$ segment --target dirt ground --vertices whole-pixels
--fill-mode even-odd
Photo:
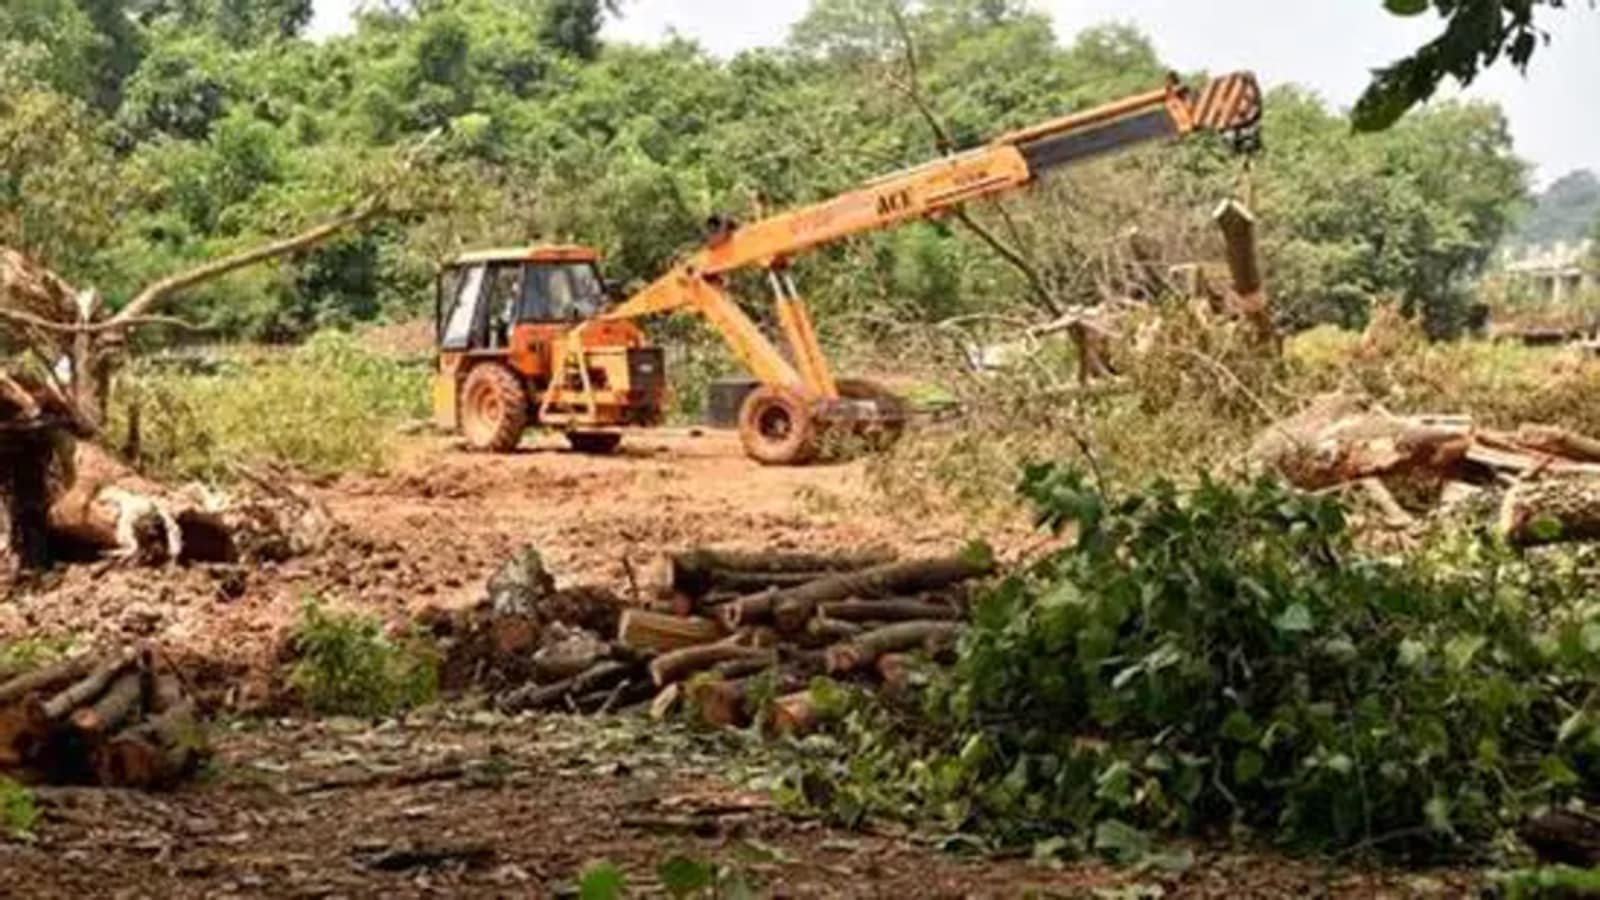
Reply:
[[[758,895],[784,897],[1451,897],[1471,894],[1467,875],[1363,871],[1265,856],[1197,852],[1198,864],[1179,875],[1117,871],[1093,864],[1054,868],[1021,860],[965,860],[887,826],[851,833],[785,815],[747,785],[723,742],[742,738],[695,736],[633,718],[502,717],[458,705],[398,723],[263,718],[259,712],[283,637],[307,597],[358,606],[398,623],[425,606],[463,607],[479,600],[486,578],[522,544],[534,545],[565,584],[604,585],[627,596],[664,552],[696,545],[813,549],[889,545],[905,554],[949,550],[968,539],[958,521],[897,516],[869,497],[864,464],[767,470],[745,460],[731,434],[676,431],[638,437],[617,458],[582,457],[547,439],[510,458],[468,455],[436,436],[411,438],[393,473],[307,486],[338,523],[331,547],[313,556],[273,566],[155,570],[100,566],[75,568],[11,588],[0,604],[0,641],[45,636],[100,640],[153,640],[181,659],[220,712],[216,762],[206,778],[170,796],[60,787],[39,789],[40,821],[33,842],[0,841],[0,897],[543,897],[570,895],[579,872],[594,860],[611,860],[627,873],[635,896],[661,896],[654,866],[674,854],[716,861],[758,887]]]
[[[212,566],[159,570],[87,565],[53,573],[38,583],[14,586],[0,606],[0,641],[42,636],[154,641],[221,674],[270,670],[285,632],[307,598],[352,605],[399,623],[426,606],[459,607],[478,601],[487,578],[522,545],[533,545],[563,585],[600,585],[629,596],[667,552],[698,545],[813,550],[886,544],[906,554],[953,548],[964,541],[959,523],[897,520],[868,499],[863,463],[798,469],[762,468],[743,457],[733,434],[713,431],[665,430],[632,437],[618,457],[592,457],[569,452],[560,438],[531,440],[520,454],[498,457],[462,453],[447,437],[410,438],[390,475],[352,477],[302,488],[326,504],[337,526],[330,548],[313,556],[259,567]],[[247,709],[259,696],[226,698]]]

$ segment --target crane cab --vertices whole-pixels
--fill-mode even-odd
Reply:
[[[441,270],[437,284],[435,310],[437,368],[433,396],[434,420],[439,427],[461,433],[472,448],[505,453],[515,448],[528,425],[541,425],[564,430],[575,448],[589,452],[609,452],[619,446],[622,426],[656,424],[661,417],[666,386],[662,350],[650,346],[637,324],[600,318],[612,299],[599,271],[599,254],[585,246],[545,245],[468,253],[449,261]]]

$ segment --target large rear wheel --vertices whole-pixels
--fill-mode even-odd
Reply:
[[[813,460],[817,452],[817,430],[812,403],[801,393],[789,387],[768,385],[759,387],[750,393],[742,405],[739,418],[740,439],[748,456],[765,465],[802,465]]]
[[[522,380],[503,364],[489,362],[480,364],[470,371],[461,389],[460,417],[462,432],[469,446],[479,451],[506,453],[517,448],[528,421],[528,398]]]
[[[573,431],[565,435],[572,449],[579,453],[591,455],[611,455],[617,451],[622,441],[622,434],[614,432],[599,432]]]

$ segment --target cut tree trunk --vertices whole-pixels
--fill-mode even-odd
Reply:
[[[207,752],[204,732],[199,724],[192,701],[185,701],[140,725],[127,729],[95,750],[93,762],[96,778],[102,784],[129,788],[150,789],[169,787],[193,773]]]
[[[78,707],[89,702],[106,690],[109,685],[134,664],[137,658],[136,653],[125,651],[109,661],[102,664],[82,680],[73,684],[52,697],[43,704],[43,711],[49,720],[59,720]]]
[[[795,579],[811,580],[819,575],[863,569],[893,560],[893,554],[879,550],[830,554],[737,551],[706,549],[698,549],[672,555],[671,562],[673,589],[690,597],[702,597],[717,589],[746,591],[763,587],[795,583]]]
[[[1541,860],[1547,863],[1586,867],[1600,866],[1600,818],[1582,812],[1555,809],[1529,820],[1519,827],[1518,834],[1536,853]]]
[[[112,732],[137,711],[145,694],[143,674],[137,670],[121,675],[101,697],[91,705],[77,709],[71,716],[71,725],[78,731],[87,736],[96,737]]]
[[[704,618],[670,615],[629,608],[622,613],[618,630],[618,643],[629,649],[644,652],[665,652],[717,641],[726,634],[718,622]]]
[[[991,574],[994,569],[993,560],[961,554],[948,557],[891,563],[856,572],[840,574],[796,588],[776,592],[768,598],[772,615],[782,631],[799,632],[815,613],[819,604],[846,600],[890,597],[933,590]],[[733,606],[723,621],[732,628],[748,623],[741,618],[748,612],[744,607]],[[742,621],[729,621],[737,615]]]
[[[1586,476],[1552,477],[1520,483],[1507,493],[1502,503],[1499,520],[1499,531],[1511,545],[1527,547],[1600,538],[1600,479]]]
[[[769,727],[775,734],[794,737],[802,737],[816,730],[818,718],[814,703],[809,691],[801,691],[780,697],[774,702],[769,719]]]
[[[496,703],[502,711],[510,712],[555,708],[563,705],[568,698],[611,687],[638,672],[638,664],[630,662],[609,661],[599,663],[581,673],[551,684],[526,686],[502,695]]]
[[[652,680],[658,688],[683,680],[722,663],[738,661],[766,661],[767,665],[776,664],[777,656],[774,650],[747,646],[739,642],[736,636],[716,643],[687,648],[663,654],[652,661],[649,666]]]
[[[922,649],[932,650],[953,643],[964,627],[960,623],[946,622],[907,622],[888,626],[862,634],[849,642],[829,649],[826,658],[828,671],[833,674],[850,672],[872,665],[884,654]]]
[[[1600,441],[1559,427],[1529,424],[1524,424],[1516,432],[1516,442],[1522,446],[1552,455],[1580,462],[1600,463]]]
[[[962,617],[960,611],[950,606],[913,600],[883,600],[879,601],[844,601],[819,604],[820,615],[829,619],[847,622],[886,622],[956,620]]]
[[[18,675],[0,685],[0,705],[17,701],[31,694],[50,690],[85,677],[93,670],[97,659],[93,656],[85,654],[70,658],[33,671]]]

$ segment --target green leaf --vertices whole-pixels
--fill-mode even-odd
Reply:
[[[1431,830],[1445,835],[1454,831],[1450,804],[1444,797],[1434,796],[1427,801],[1424,806],[1424,816]]]
[[[1302,633],[1311,631],[1314,626],[1313,618],[1309,609],[1303,603],[1295,603],[1283,611],[1274,621],[1275,628],[1281,632],[1290,633]]]
[[[1384,0],[1385,7],[1390,13],[1400,16],[1417,16],[1429,10],[1429,0]]]
[[[1236,756],[1234,764],[1234,779],[1237,784],[1247,785],[1256,781],[1265,769],[1266,763],[1265,757],[1257,750],[1247,748],[1243,750]]]
[[[666,891],[672,896],[681,900],[697,892],[711,888],[716,882],[716,868],[714,864],[701,860],[696,860],[677,854],[665,860],[657,866],[657,877]]]
[[[1530,520],[1527,527],[1529,533],[1536,541],[1550,543],[1559,541],[1564,533],[1564,526],[1559,518],[1546,514],[1541,514]]]
[[[1412,669],[1417,668],[1427,657],[1429,652],[1426,644],[1417,640],[1408,638],[1401,641],[1398,649],[1397,660],[1401,666]]]
[[[1095,827],[1093,849],[1108,856],[1118,863],[1129,865],[1140,863],[1151,850],[1151,839],[1143,832],[1117,819],[1108,819],[1101,822]]]
[[[1547,755],[1541,760],[1540,767],[1541,774],[1550,785],[1561,787],[1571,787],[1580,783],[1580,778],[1567,763],[1563,758],[1553,755]]]
[[[1249,715],[1242,710],[1235,709],[1224,720],[1219,731],[1224,738],[1239,743],[1250,743],[1256,740],[1259,730]]]
[[[1585,711],[1579,710],[1564,720],[1558,732],[1558,743],[1566,744],[1580,733],[1588,730],[1590,723],[1589,717]]]
[[[581,873],[579,885],[579,900],[622,900],[627,880],[621,870],[614,864],[608,861],[602,861],[591,865]]]
[[[1463,671],[1469,667],[1473,659],[1477,654],[1487,643],[1487,639],[1479,635],[1462,635],[1451,639],[1445,646],[1444,653],[1451,666],[1457,671]]]

